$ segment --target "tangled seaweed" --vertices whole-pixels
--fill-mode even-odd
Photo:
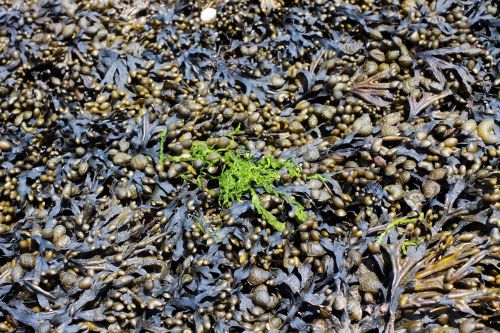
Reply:
[[[429,332],[497,332],[499,319],[500,199],[500,105],[498,3],[492,0],[240,0],[214,1],[174,0],[0,0],[0,331],[5,332]]]

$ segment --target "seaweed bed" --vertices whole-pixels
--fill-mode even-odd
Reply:
[[[495,332],[500,318],[500,127],[499,23],[497,2],[490,0],[263,0],[164,1],[148,0],[0,0],[0,332],[461,332]]]

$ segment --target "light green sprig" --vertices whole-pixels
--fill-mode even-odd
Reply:
[[[160,136],[160,143],[159,160],[160,164],[162,164],[164,163],[166,159],[166,155],[164,153],[164,148],[166,140],[167,131],[166,127],[162,132]]]
[[[328,183],[328,179],[322,175],[320,174],[315,174],[307,176],[307,180],[313,180],[315,179],[320,181],[324,183]]]
[[[383,233],[379,235],[376,241],[377,244],[381,244],[383,240],[389,231],[395,227],[402,225],[404,225],[417,222],[419,219],[423,219],[425,214],[421,213],[420,212],[420,216],[416,218],[403,218],[395,220],[389,223],[386,229]]]
[[[419,237],[414,239],[408,240],[404,240],[402,244],[401,245],[401,250],[404,255],[407,255],[407,247],[413,246],[417,246],[421,244],[424,239],[424,237]]]
[[[196,182],[197,186],[202,187],[202,178],[208,175],[208,167],[217,165],[222,162],[222,170],[218,176],[209,175],[213,179],[218,180],[220,189],[219,202],[222,206],[228,207],[234,202],[240,201],[245,195],[249,195],[252,203],[259,214],[271,225],[280,231],[284,230],[285,224],[279,221],[272,213],[265,209],[255,191],[256,188],[261,188],[267,193],[278,196],[294,208],[295,216],[300,222],[304,222],[308,217],[303,206],[289,194],[277,190],[274,184],[280,180],[283,172],[287,172],[293,180],[302,176],[302,169],[291,160],[279,161],[271,156],[265,156],[255,161],[254,157],[245,151],[233,151],[226,148],[216,148],[207,146],[205,142],[194,142],[188,155],[171,156],[167,158],[173,162],[187,162],[192,163],[197,160],[201,165],[197,172],[198,176]],[[160,160],[162,160],[162,148],[163,136],[160,145]]]

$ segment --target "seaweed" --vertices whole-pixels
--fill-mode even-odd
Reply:
[[[60,0],[18,1],[0,1],[0,331],[15,332],[314,332],[493,331],[498,325],[500,165],[498,143],[487,136],[491,124],[495,135],[500,119],[498,6],[493,0],[379,1],[272,0],[252,1]],[[369,118],[371,124],[360,134],[359,117]],[[217,15],[214,22],[201,19],[206,9]]]
[[[164,163],[167,158],[167,157],[165,154],[165,146],[167,131],[167,129],[164,129],[161,133],[160,137],[159,156],[159,161],[162,165]]]
[[[416,218],[403,218],[397,219],[391,222],[386,226],[384,231],[378,236],[376,242],[381,245],[383,241],[387,234],[394,228],[398,226],[414,223],[420,220],[423,220],[425,214],[421,213],[420,212],[420,216]]]
[[[256,210],[265,220],[279,231],[283,231],[285,225],[263,207],[255,190],[262,189],[267,193],[280,197],[293,207],[298,220],[303,223],[307,218],[304,208],[300,203],[289,194],[276,189],[275,183],[280,181],[283,172],[287,172],[294,180],[301,176],[300,166],[294,164],[292,160],[280,161],[271,156],[265,156],[255,161],[253,156],[248,152],[241,150],[234,152],[224,148],[216,148],[207,146],[205,142],[194,142],[188,156],[170,156],[166,158],[175,162],[192,162],[197,161],[201,163],[201,167],[196,172],[198,173],[196,183],[198,187],[202,187],[202,178],[207,176],[217,181],[220,189],[219,202],[223,207],[228,207],[232,204],[241,200],[246,196],[250,196]],[[219,175],[209,175],[207,169],[222,163],[222,169]],[[233,138],[234,132],[230,133]]]

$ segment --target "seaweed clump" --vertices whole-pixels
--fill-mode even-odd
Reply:
[[[156,333],[263,332],[494,332],[500,313],[500,110],[499,13],[498,0],[334,0],[237,0],[214,1],[184,0],[46,0],[26,1],[0,0],[0,332],[152,332]]]
[[[228,151],[224,156],[225,163],[219,180],[220,190],[220,203],[227,206],[233,202],[241,200],[243,196],[249,193],[251,194],[251,200],[258,213],[262,215],[266,221],[279,231],[284,231],[285,227],[285,223],[281,222],[273,215],[261,204],[255,188],[262,188],[266,192],[280,197],[295,208],[295,215],[300,222],[305,222],[307,218],[303,206],[287,193],[278,191],[274,185],[275,182],[279,181],[284,169],[293,178],[297,178],[301,175],[297,170],[292,161],[281,162],[270,156],[265,156],[256,162],[250,157],[246,157]]]
[[[167,157],[176,162],[192,162],[198,165],[198,176],[195,183],[202,188],[202,179],[207,176],[218,183],[220,189],[219,204],[224,207],[230,207],[232,203],[241,201],[244,197],[249,196],[255,209],[264,220],[279,231],[284,231],[286,226],[285,222],[280,222],[272,213],[263,206],[259,199],[258,191],[277,196],[294,208],[294,214],[298,221],[305,222],[308,217],[302,205],[288,193],[278,190],[275,184],[280,181],[282,175],[286,173],[293,179],[301,178],[301,168],[291,160],[280,161],[271,156],[264,156],[258,159],[248,152],[243,150],[231,151],[225,148],[209,147],[205,142],[195,142],[191,148],[190,155]],[[221,163],[221,171],[218,175],[210,174],[208,169]],[[182,175],[186,179],[186,175]]]

